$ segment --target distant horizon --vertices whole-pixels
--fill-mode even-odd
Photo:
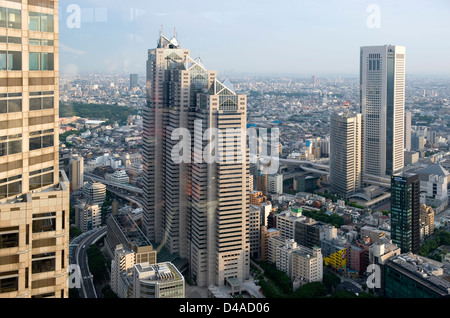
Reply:
[[[222,74],[283,74],[287,76],[298,74],[309,74],[319,76],[324,74],[341,75],[359,74],[359,54],[361,46],[382,45],[401,45],[406,47],[406,73],[416,76],[445,76],[450,73],[450,19],[450,2],[446,0],[421,1],[417,0],[400,0],[396,1],[378,0],[374,3],[370,0],[342,0],[336,1],[286,0],[279,2],[267,0],[229,0],[224,3],[204,0],[160,2],[144,0],[113,1],[105,0],[80,0],[75,4],[68,0],[60,0],[60,73],[109,72],[128,74],[145,72],[148,50],[155,48],[162,25],[164,35],[170,38],[176,33],[181,47],[190,50],[192,58],[201,57],[206,68]]]
[[[220,72],[217,74],[219,78],[224,77],[246,77],[244,76],[253,77],[287,77],[285,78],[293,77],[305,79],[310,79],[315,75],[318,79],[323,78],[336,78],[340,77],[346,79],[354,78],[359,80],[359,74],[343,74],[335,73],[323,74],[279,73],[230,73],[224,72],[221,74]],[[70,75],[87,76],[92,75],[119,76],[128,77],[132,74],[137,74],[139,79],[140,80],[146,76],[146,73],[133,72],[129,73],[111,72],[94,71],[90,72],[86,70],[85,72],[73,73],[69,73],[60,72],[60,75]],[[423,74],[419,73],[415,74],[411,73],[406,75],[406,80],[409,80],[412,76],[413,78],[436,79],[450,79],[450,74]]]

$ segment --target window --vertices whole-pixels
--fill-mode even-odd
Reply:
[[[0,27],[7,28],[17,29],[21,29],[21,10],[14,9],[8,8],[2,8],[4,7],[0,8]]]
[[[19,72],[22,68],[22,61],[21,52],[19,51],[0,51],[0,70],[5,71],[19,70]]]
[[[4,136],[0,137],[0,157],[20,153],[22,152],[22,134],[20,134],[16,135]]]
[[[54,167],[50,167],[45,169],[35,171],[30,173],[29,189],[32,190],[40,188],[48,185],[52,185],[53,183],[54,174],[53,173]],[[50,173],[46,173],[50,171],[53,171]]]
[[[20,93],[11,93],[9,94],[0,94],[0,114],[5,113],[10,113],[21,112],[22,110],[22,100],[21,98],[22,94]]]
[[[53,147],[54,145],[54,130],[52,129],[48,129],[50,130],[30,132],[29,145],[29,149],[30,151],[44,148]]]
[[[50,92],[34,92],[30,93],[30,103],[29,110],[32,111],[46,109],[53,109],[54,107],[54,96],[53,98],[54,92],[52,91],[48,91]]]
[[[0,273],[0,294],[5,293],[13,292],[18,290],[18,271],[11,271],[13,272],[8,272]]]
[[[30,127],[31,126],[40,125],[52,123],[54,122],[54,116],[52,115],[48,116],[46,116],[30,117],[28,121]]]
[[[54,70],[54,54],[52,53],[30,52],[29,55],[29,70],[32,71],[53,70]]]
[[[54,46],[54,42],[53,40],[41,39],[36,39],[32,38],[34,39],[29,39],[29,45],[40,46]]]
[[[54,32],[53,19],[53,15],[39,13],[33,12],[29,12],[29,30],[31,31],[50,32]]]
[[[19,245],[19,227],[12,227],[8,228],[4,228],[0,229],[0,249],[16,247],[20,246]]]
[[[6,43],[17,44],[21,44],[22,42],[21,38],[20,37],[6,36],[0,36],[0,43]]]
[[[49,213],[33,214],[32,232],[35,233],[54,231],[56,230],[56,212],[53,212]]]
[[[53,253],[49,253],[34,255],[32,257],[32,274],[47,272],[54,271],[56,266],[56,263],[55,252],[51,252]]]
[[[28,5],[39,6],[47,8],[54,8],[54,1],[50,0],[28,0]],[[17,1],[19,0],[15,0],[13,1]]]
[[[17,181],[17,179],[21,179],[23,177],[20,175],[15,177],[7,178],[0,180],[0,199],[1,199],[9,197],[20,194],[22,191],[22,182],[21,180]]]

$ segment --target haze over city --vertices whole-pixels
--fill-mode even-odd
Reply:
[[[359,46],[393,44],[406,46],[407,50],[407,75],[447,75],[450,68],[450,62],[448,58],[450,30],[448,17],[450,13],[450,4],[447,0],[424,1],[295,1],[291,0],[275,1],[248,0],[244,1],[98,1],[81,0],[74,5],[71,1],[65,0],[60,2],[61,73],[91,72],[120,73],[144,73],[148,49],[154,46],[162,24],[166,36],[173,36],[175,27],[180,46],[191,50],[191,55],[201,57],[206,66],[224,74],[294,74],[298,76],[325,75],[358,75]]]
[[[376,298],[375,309],[384,308],[383,298],[450,298],[450,28],[449,1],[317,0],[170,1],[44,0],[0,0],[0,298],[173,299],[170,305],[149,303],[151,311],[213,315],[225,313],[309,313],[312,299],[319,299],[318,313],[364,304],[353,299]],[[97,306],[128,313],[142,306]],[[394,309],[417,308],[397,301]],[[336,301],[336,306],[320,306],[327,300]],[[352,298],[352,306],[346,306],[344,298]]]

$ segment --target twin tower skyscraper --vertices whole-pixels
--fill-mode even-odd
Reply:
[[[250,260],[249,225],[249,154],[246,142],[246,96],[237,94],[229,81],[220,82],[215,71],[207,70],[199,58],[193,60],[188,49],[181,48],[175,35],[170,40],[161,33],[157,47],[148,51],[147,77],[148,102],[144,112],[144,207],[143,230],[157,249],[163,247],[189,261],[189,276],[196,286],[224,286],[229,279],[243,281],[249,278]],[[212,156],[217,160],[207,161]]]

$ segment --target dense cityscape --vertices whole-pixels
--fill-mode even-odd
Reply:
[[[0,298],[164,298],[225,300],[252,300],[254,305],[241,308],[223,307],[222,312],[270,312],[269,300],[297,298],[450,298],[450,76],[409,75],[408,46],[394,45],[361,46],[358,60],[359,75],[275,75],[221,74],[205,61],[190,56],[190,51],[179,43],[176,34],[168,36],[161,30],[156,46],[148,46],[147,68],[138,73],[59,73],[58,62],[58,28],[52,22],[58,10],[57,1],[3,1],[0,5],[0,239]],[[187,304],[175,308],[179,312],[212,313],[213,307],[191,307]]]

